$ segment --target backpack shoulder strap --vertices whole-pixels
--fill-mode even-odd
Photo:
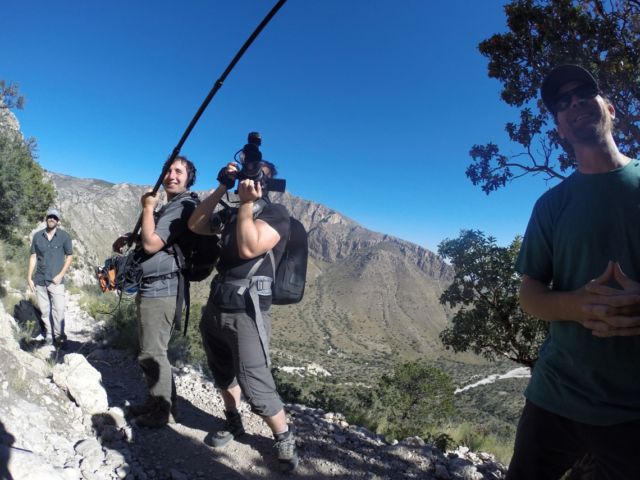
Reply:
[[[178,268],[178,289],[176,297],[176,308],[174,318],[174,323],[180,330],[180,321],[181,319],[183,306],[186,306],[185,313],[184,334],[186,337],[190,311],[190,297],[189,280],[185,276],[184,270],[186,266],[186,261],[181,248],[177,242],[176,242],[170,246],[172,247]]]
[[[273,277],[274,282],[275,282],[276,276],[276,270],[275,259],[273,251],[273,249],[270,249],[267,253],[266,255],[269,256],[270,262],[272,267]]]
[[[263,256],[258,260],[256,261],[250,270],[247,274],[245,278],[250,279],[254,276],[261,265],[263,263],[265,256]]]

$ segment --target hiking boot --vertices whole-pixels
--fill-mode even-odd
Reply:
[[[149,412],[136,417],[135,417],[134,421],[136,425],[140,427],[151,428],[160,428],[167,425],[170,421],[171,413],[163,409],[156,409]]]
[[[66,349],[67,345],[67,336],[64,334],[60,334],[55,336],[53,340],[53,344],[56,349]]]
[[[241,416],[239,412],[225,412],[226,421],[223,429],[216,432],[209,433],[204,440],[207,445],[217,448],[224,446],[232,440],[244,434],[245,432],[242,422]]]
[[[155,399],[149,396],[144,403],[140,404],[132,404],[127,407],[127,412],[133,417],[137,417],[152,412],[156,407],[157,403]]]
[[[292,431],[288,430],[289,431],[279,434],[274,434],[275,440],[274,447],[281,471],[285,473],[293,471],[297,466],[299,461],[296,449],[295,437]]]

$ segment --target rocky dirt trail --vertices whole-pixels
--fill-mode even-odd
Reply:
[[[26,432],[20,430],[37,428],[32,424],[20,423],[18,411],[26,405],[16,405],[11,415],[0,408],[0,418],[4,424],[5,435],[13,439],[13,445],[7,454],[20,455],[16,450],[21,445],[38,454],[39,461],[49,464],[60,476],[33,477],[33,469],[24,477],[17,474],[0,478],[51,478],[100,480],[125,478],[133,480],[238,479],[330,478],[353,479],[462,479],[475,480],[504,478],[504,467],[487,454],[475,454],[464,448],[446,454],[414,437],[392,445],[364,428],[348,424],[342,415],[298,405],[287,405],[287,411],[298,439],[298,449],[301,460],[296,473],[285,475],[280,473],[272,451],[272,435],[260,418],[251,413],[245,403],[241,409],[247,434],[221,449],[213,449],[203,442],[209,432],[219,429],[223,423],[223,406],[213,384],[188,365],[174,370],[179,400],[179,422],[159,429],[138,428],[123,417],[126,404],[143,402],[145,395],[142,377],[134,355],[125,351],[109,348],[94,342],[94,332],[101,326],[79,307],[76,296],[68,295],[67,319],[68,349],[56,352],[52,347],[41,347],[26,355],[47,360],[49,364],[64,364],[66,357],[80,352],[101,375],[109,406],[108,412],[90,415],[79,411],[70,395],[64,396],[49,376],[38,380],[57,396],[50,403],[68,402],[59,422],[50,423],[50,431],[41,432],[45,442],[25,441]],[[51,439],[59,439],[67,448],[52,449]],[[35,452],[36,447],[44,451]]]

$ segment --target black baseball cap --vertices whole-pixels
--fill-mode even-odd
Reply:
[[[588,70],[578,65],[570,64],[566,64],[555,67],[545,77],[542,83],[541,90],[541,97],[545,105],[549,111],[553,111],[552,107],[555,99],[560,88],[567,83],[575,81],[598,88],[597,82],[593,75]]]

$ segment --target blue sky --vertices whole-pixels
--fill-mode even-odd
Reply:
[[[487,0],[289,0],[234,69],[181,150],[198,168],[197,190],[213,188],[218,169],[245,143],[248,131],[262,132],[264,157],[276,163],[291,193],[333,208],[372,230],[392,234],[434,250],[443,238],[455,238],[463,227],[483,230],[505,244],[524,231],[534,200],[549,186],[539,178],[518,180],[488,197],[464,176],[472,144],[493,141],[505,146],[504,123],[517,118],[517,112],[499,101],[500,83],[487,77],[487,61],[477,50],[478,42],[506,29],[503,2]],[[0,40],[3,45],[0,78],[18,83],[27,101],[25,109],[16,113],[26,135],[38,138],[40,164],[48,170],[80,177],[152,185],[197,108],[247,37],[276,2],[259,0],[108,1],[86,0],[4,0],[0,20]]]

